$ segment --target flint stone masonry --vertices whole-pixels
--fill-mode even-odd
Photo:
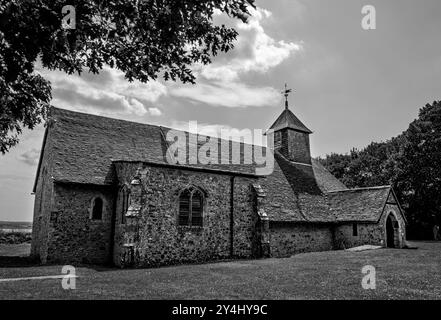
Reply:
[[[328,225],[313,224],[279,223],[273,223],[270,225],[271,249],[271,256],[276,257],[286,257],[295,254],[307,252],[328,251],[334,249],[332,227]]]
[[[39,259],[44,264],[47,260],[48,241],[49,231],[49,220],[53,202],[53,187],[54,187],[52,175],[54,160],[52,137],[52,130],[46,130],[45,137],[47,141],[45,145],[46,152],[42,153],[39,165],[40,169],[37,175],[34,188],[35,190],[35,196],[33,220],[32,234],[31,257]],[[50,121],[48,124],[48,128],[52,127]]]
[[[394,204],[386,204],[378,223],[357,223],[358,232],[358,236],[353,236],[353,223],[340,224],[335,230],[335,249],[345,249],[358,246],[365,245],[365,244],[386,246],[386,220],[389,214],[393,214],[394,218],[396,218],[398,222],[398,228],[394,234],[396,238],[394,241],[397,248],[404,246],[405,234],[405,222],[400,214],[398,205]]]
[[[190,262],[200,262],[233,257],[238,258],[250,258],[256,250],[256,244],[255,228],[258,218],[253,208],[253,194],[251,188],[251,178],[235,177],[233,184],[234,188],[233,205],[233,251],[231,256],[230,202],[231,198],[231,176],[225,175],[218,175],[165,168],[151,167],[145,164],[135,163],[117,163],[116,168],[119,180],[124,184],[129,184],[136,172],[140,175],[140,185],[131,185],[131,206],[138,203],[141,209],[138,217],[126,217],[126,223],[121,225],[121,219],[116,229],[114,263],[120,266],[133,266],[138,267],[163,265]],[[179,192],[189,186],[196,186],[204,192],[203,227],[178,226]],[[136,188],[140,188],[140,192],[136,192]],[[117,209],[122,206],[117,203]]]
[[[111,188],[56,184],[54,191],[54,206],[51,215],[49,226],[48,262],[59,262],[68,261],[78,263],[105,263],[110,261],[111,227],[111,222],[114,203],[113,197],[114,193]],[[103,201],[103,211],[101,220],[91,220],[92,200],[99,196]]]

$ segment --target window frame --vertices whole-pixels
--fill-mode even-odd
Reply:
[[[93,198],[91,203],[90,220],[93,221],[102,221],[104,216],[104,204],[105,206],[104,200],[101,196],[97,196]],[[96,201],[99,200],[101,201],[101,207],[100,218],[95,218],[95,214],[94,216],[95,211]]]
[[[352,236],[354,237],[358,237],[359,232],[358,231],[358,225],[357,223],[353,223],[352,226]]]
[[[193,186],[182,189],[179,193],[178,198],[178,204],[177,225],[178,227],[203,228],[204,224],[204,217],[205,197],[205,193],[199,188]],[[188,208],[188,215],[186,224],[181,223],[181,198],[184,193],[189,193]],[[197,217],[200,218],[200,224],[195,225],[193,219],[193,198],[195,194],[199,194],[200,198],[200,216]]]

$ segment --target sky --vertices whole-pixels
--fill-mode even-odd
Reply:
[[[53,96],[52,105],[62,108],[180,129],[188,129],[188,121],[197,121],[199,129],[206,134],[212,134],[221,128],[234,129],[267,129],[284,109],[282,93],[285,82],[293,91],[289,98],[290,108],[313,133],[311,137],[311,151],[313,156],[323,156],[332,152],[345,153],[354,147],[362,148],[373,141],[385,141],[407,129],[409,123],[418,116],[418,110],[426,104],[441,99],[441,18],[441,0],[332,0],[256,0],[257,7],[247,25],[220,15],[216,16],[215,23],[227,23],[235,27],[239,34],[234,51],[216,56],[211,65],[193,67],[197,80],[196,85],[159,81],[146,83],[128,82],[119,71],[106,68],[98,75],[85,73],[80,76],[68,76],[60,72],[36,69],[52,82]],[[0,155],[0,220],[13,221],[32,221],[34,197],[31,193],[45,129],[41,126],[34,130],[24,132],[19,145],[5,155]],[[361,23],[364,16],[361,9],[366,5],[374,5],[376,16],[376,29],[364,30]]]

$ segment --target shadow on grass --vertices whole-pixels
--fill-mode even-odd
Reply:
[[[238,257],[234,258],[228,258],[208,260],[194,261],[183,261],[160,264],[144,265],[128,265],[124,267],[120,267],[113,264],[105,264],[101,265],[91,264],[78,264],[75,266],[81,266],[89,268],[94,270],[98,272],[121,271],[140,270],[146,270],[165,269],[181,267],[187,267],[209,265],[216,265],[224,263],[241,263],[245,262],[254,263],[260,261],[267,260],[267,258],[243,258]]]
[[[41,265],[37,259],[26,256],[0,256],[0,268],[6,268],[27,267],[33,267]]]

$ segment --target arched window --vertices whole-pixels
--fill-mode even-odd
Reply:
[[[100,198],[98,197],[93,200],[92,215],[92,220],[100,220],[102,219],[103,205],[103,200]]]
[[[182,191],[179,197],[179,211],[178,224],[182,226],[203,226],[203,194],[199,189],[193,188],[186,189]]]
[[[202,194],[199,190],[195,190],[192,195],[191,202],[192,203],[191,208],[191,225],[194,226],[202,226],[202,205],[203,199]]]
[[[130,190],[126,187],[128,186],[124,185],[121,190],[121,196],[120,198],[122,202],[121,217],[121,224],[124,224],[125,222],[125,216],[130,205]]]

